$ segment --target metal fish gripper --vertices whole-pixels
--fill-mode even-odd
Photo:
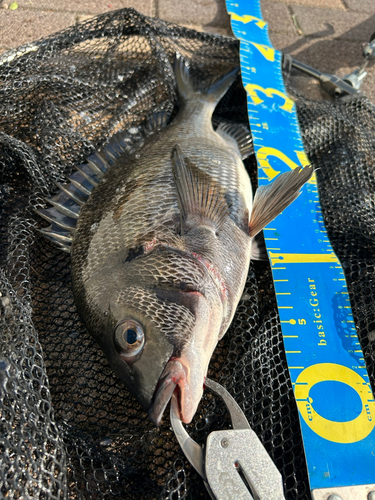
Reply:
[[[205,385],[213,392],[222,398],[230,414],[233,429],[215,431],[209,434],[204,449],[191,438],[183,426],[177,415],[176,406],[176,400],[172,399],[170,414],[171,424],[180,445],[186,457],[202,478],[211,498],[218,500],[270,500],[285,500],[281,475],[257,436],[250,426],[244,414],[229,392],[219,384],[207,378]]]

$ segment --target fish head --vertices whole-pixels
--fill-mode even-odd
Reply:
[[[112,278],[111,297],[103,297],[107,302],[107,324],[103,324],[104,334],[97,338],[113,370],[125,383],[156,425],[160,424],[165,409],[175,390],[178,397],[181,419],[187,423],[193,418],[203,393],[204,382],[211,356],[219,338],[223,314],[222,301],[216,285],[205,266],[194,257],[173,249],[163,248],[137,257],[124,265],[122,271],[106,277],[107,284]],[[103,290],[105,285],[98,283],[95,288]]]
[[[223,318],[223,307],[220,295],[209,286],[205,289],[198,290],[188,290],[168,292],[169,299],[190,311],[192,320],[189,326],[185,331],[181,341],[176,343],[173,355],[167,363],[159,379],[149,411],[149,417],[155,424],[159,425],[165,409],[173,394],[175,394],[177,403],[173,408],[178,408],[179,418],[186,423],[190,423],[195,414],[203,393],[204,384],[210,360],[221,334]],[[160,296],[166,296],[164,290]]]
[[[100,343],[103,350],[112,368],[146,411],[150,407],[155,388],[161,373],[174,351],[173,345],[168,337],[160,334],[165,322],[158,316],[157,311],[160,307],[153,299],[153,293],[141,286],[134,285],[128,287],[119,293],[114,301],[110,305],[110,311],[111,323]],[[147,302],[150,308],[142,308]],[[167,315],[171,311],[166,310]],[[154,315],[152,320],[150,314]]]

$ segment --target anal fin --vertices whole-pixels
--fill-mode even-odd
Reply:
[[[254,154],[253,142],[251,132],[244,126],[239,124],[225,123],[221,122],[216,131],[217,133],[225,138],[225,135],[229,135],[231,137],[236,141],[240,151],[243,160]]]
[[[186,228],[192,224],[199,224],[210,225],[218,229],[221,225],[224,219],[229,213],[229,209],[223,188],[215,180],[205,173],[201,171],[184,156],[178,145],[176,145],[172,153],[172,167],[177,193],[178,200],[182,221]]]
[[[255,236],[290,204],[299,196],[301,187],[310,179],[314,171],[313,166],[308,166],[304,168],[300,167],[285,173],[281,174],[272,182],[267,185],[260,186],[257,190],[255,194],[249,227],[249,233],[251,237]]]

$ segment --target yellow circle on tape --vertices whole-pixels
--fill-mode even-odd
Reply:
[[[306,424],[317,434],[323,438],[330,441],[340,443],[352,443],[360,441],[368,436],[375,426],[375,405],[369,384],[355,371],[345,366],[332,363],[320,363],[308,367],[301,372],[296,381],[295,386],[295,394],[298,408]],[[317,383],[326,381],[336,381],[346,384],[355,390],[362,402],[362,412],[354,419],[349,421],[341,422],[329,420],[323,417],[316,412],[313,407],[313,401],[309,397],[309,393],[312,387]],[[329,393],[325,396],[329,399]]]

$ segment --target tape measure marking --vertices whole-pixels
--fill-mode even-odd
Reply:
[[[273,274],[286,355],[299,413],[310,480],[311,489],[367,484],[375,482],[375,403],[353,319],[344,274],[339,261],[332,248],[324,225],[315,175],[304,188],[301,196],[263,231]],[[281,70],[281,53],[273,48],[269,40],[267,25],[262,18],[259,0],[226,0],[227,10],[231,16],[232,30],[240,42],[240,56],[243,85],[247,93],[248,113],[259,169],[258,183],[267,183],[283,172],[309,163],[303,147],[294,102],[286,93]]]

